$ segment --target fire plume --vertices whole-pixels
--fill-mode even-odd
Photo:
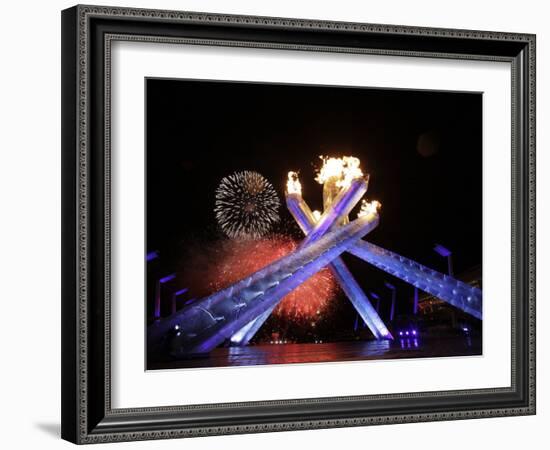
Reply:
[[[381,204],[379,201],[375,200],[369,202],[365,200],[362,200],[360,211],[358,213],[358,217],[360,217],[364,216],[368,214],[375,213],[381,208]]]
[[[301,183],[300,183],[297,172],[290,171],[288,172],[287,187],[287,193],[290,194],[296,194],[301,195],[302,191]]]
[[[188,287],[192,297],[199,298],[213,293],[225,288],[290,253],[298,247],[300,243],[287,235],[273,235],[255,240],[239,240],[225,239],[208,245],[203,243],[191,245],[185,258],[186,263],[179,274],[182,285]],[[284,297],[276,308],[273,313],[276,317],[293,322],[309,321],[326,315],[334,304],[339,289],[332,273],[328,268],[324,268],[311,277]]]
[[[363,177],[363,173],[360,167],[360,161],[358,157],[346,156],[339,158],[320,156],[323,163],[315,179],[319,184],[324,184],[331,179],[336,179],[336,187],[343,188],[349,186],[354,179]]]

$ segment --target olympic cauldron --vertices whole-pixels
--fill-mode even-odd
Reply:
[[[148,344],[150,351],[167,347],[171,355],[178,358],[207,353],[228,340],[233,345],[246,345],[286,295],[324,267],[329,267],[338,283],[376,339],[394,339],[390,332],[340,256],[344,252],[348,252],[384,271],[451,304],[481,320],[482,301],[481,290],[361,239],[379,225],[379,203],[362,201],[368,186],[368,176],[362,174],[357,157],[339,158],[326,158],[317,179],[323,186],[323,202],[324,210],[322,214],[312,212],[301,195],[301,186],[296,172],[289,172],[286,195],[287,208],[306,236],[296,250],[228,287],[195,302],[165,318],[156,321],[148,328]],[[349,212],[362,200],[360,213],[355,220],[349,221]]]

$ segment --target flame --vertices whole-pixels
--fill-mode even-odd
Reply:
[[[381,204],[379,201],[375,200],[369,202],[365,200],[362,200],[360,211],[358,213],[358,217],[360,217],[364,216],[368,214],[372,214],[377,213],[380,208],[381,208]]]
[[[288,171],[287,189],[287,193],[290,194],[296,194],[301,195],[302,191],[301,184],[299,180],[298,175],[296,172],[290,171],[289,173]]]
[[[346,156],[339,158],[320,156],[320,158],[323,162],[323,164],[317,175],[316,180],[318,183],[323,184],[332,178],[339,178],[336,182],[336,186],[342,188],[349,186],[354,179],[362,177],[363,173],[360,167],[360,161],[358,158],[350,156]]]
[[[316,222],[320,220],[322,214],[321,213],[319,210],[315,210],[312,212],[313,218],[314,218]]]

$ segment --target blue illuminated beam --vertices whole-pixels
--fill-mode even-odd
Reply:
[[[227,288],[201,300],[198,300],[167,318],[154,323],[148,328],[148,347],[154,350],[160,346],[168,346],[171,354],[177,357],[200,353],[207,353],[231,337],[250,322],[278,304],[282,298],[325,266],[378,225],[379,218],[377,212],[372,212],[330,232],[313,242],[280,259]]]
[[[419,263],[363,240],[358,240],[354,246],[350,247],[349,252],[359,258],[392,275],[456,307],[478,319],[482,319],[482,293],[480,289],[469,285],[454,278],[431,269]]]
[[[351,182],[350,186],[342,189],[330,206],[324,212],[317,222],[309,208],[299,193],[287,193],[287,207],[306,236],[301,246],[303,246],[320,238],[343,217],[347,216],[367,190],[367,182],[360,177]],[[339,284],[373,334],[376,339],[394,339],[365,294],[341,258],[337,258],[328,266]],[[269,317],[273,309],[267,311],[240,330],[231,339],[231,343],[237,345],[246,345]]]
[[[372,305],[370,301],[353,276],[341,258],[337,258],[327,267],[329,267],[343,291],[350,300],[357,311],[376,339],[393,339],[391,334]],[[310,235],[308,233],[317,227],[315,220],[310,208],[299,194],[290,192],[287,196],[287,207],[308,239]],[[333,223],[339,218],[336,216]]]
[[[482,293],[480,289],[460,281],[449,275],[443,274],[407,258],[363,240],[358,240],[355,245],[351,246],[348,252],[384,271],[408,283],[445,301],[478,319],[482,319]],[[309,208],[302,199],[300,209],[296,215],[297,221],[307,220]],[[450,255],[450,251],[441,246],[439,250]],[[392,302],[395,313],[395,297]]]
[[[458,280],[451,276],[443,274],[407,258],[363,240],[358,240],[355,245],[351,246],[348,252],[358,257],[380,269],[408,283],[445,301],[478,319],[482,319],[482,294],[481,290]],[[295,216],[298,221],[308,217],[307,209],[309,209],[302,198],[299,214]],[[393,296],[393,309],[395,313],[395,296]]]

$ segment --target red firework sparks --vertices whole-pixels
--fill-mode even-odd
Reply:
[[[285,236],[277,236],[269,238],[254,240],[227,240],[217,244],[214,258],[210,259],[207,270],[200,270],[201,274],[199,279],[203,285],[207,284],[209,292],[215,292],[228,286],[259,270],[274,261],[288,254],[297,248],[298,243],[289,237]],[[321,270],[284,297],[273,313],[278,317],[291,320],[314,319],[321,316],[331,305],[337,291],[337,286],[331,271],[326,268]],[[186,275],[191,275],[188,270]]]

